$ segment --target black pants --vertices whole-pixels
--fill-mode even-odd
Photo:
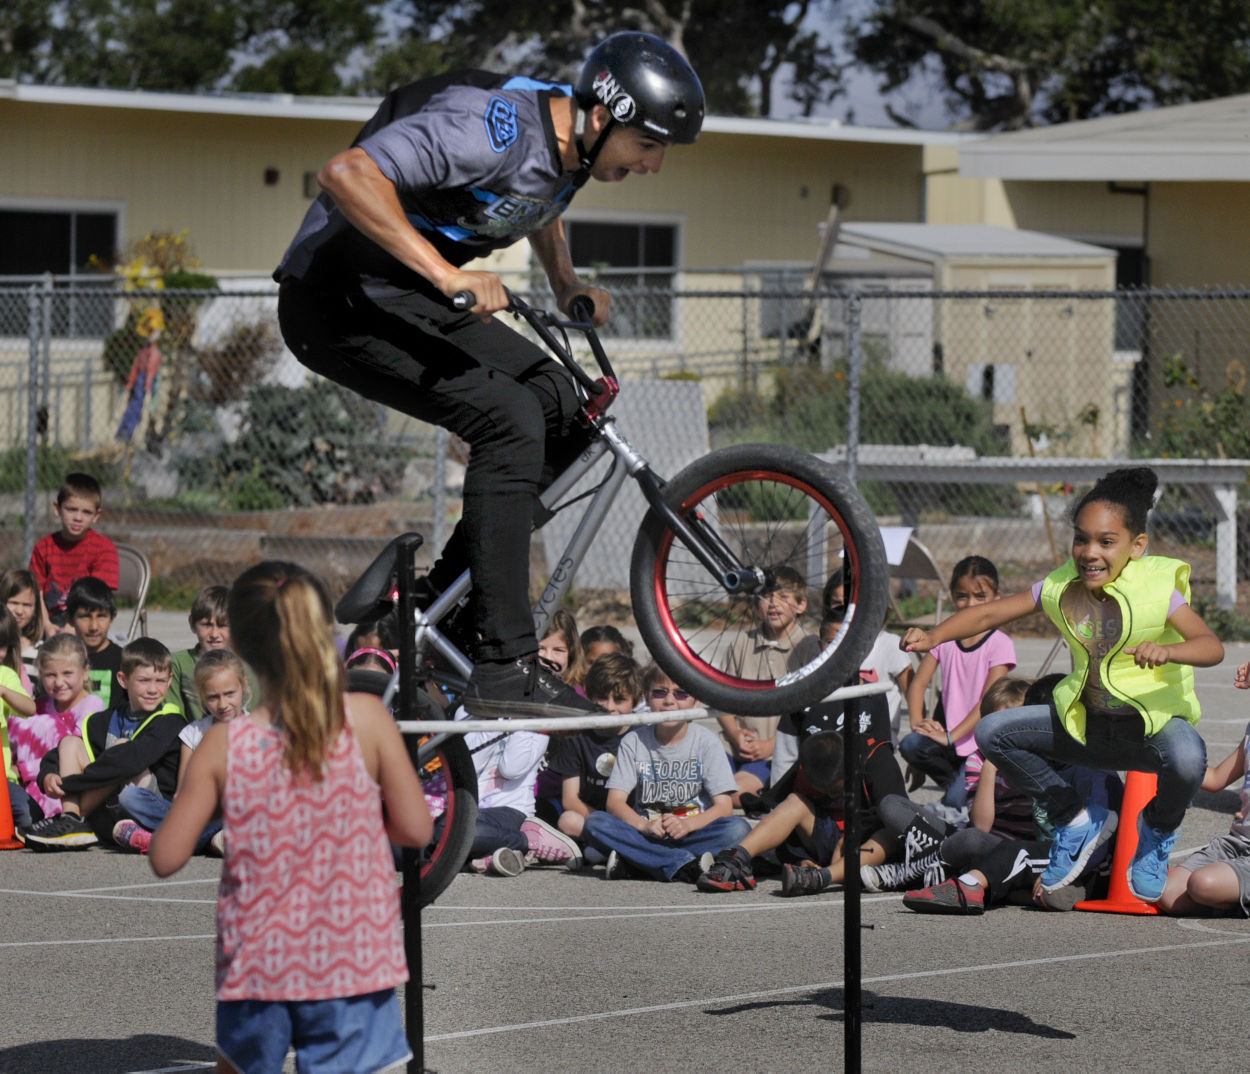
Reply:
[[[462,518],[429,577],[442,590],[467,567],[472,571],[474,623],[479,639],[476,658],[499,661],[537,649],[529,597],[529,549],[538,493],[578,456],[587,438],[576,417],[578,402],[571,377],[560,365],[497,318],[489,322],[454,310],[435,289],[365,295],[361,289],[328,291],[288,279],[279,290],[279,320],[285,341],[303,366],[368,398],[456,433],[471,446],[465,481]]]

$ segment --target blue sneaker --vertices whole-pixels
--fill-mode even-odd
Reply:
[[[1047,867],[1040,878],[1043,892],[1049,894],[1075,881],[1084,871],[1095,851],[1110,839],[1115,832],[1118,820],[1117,814],[1092,801],[1086,807],[1089,819],[1081,824],[1072,824],[1056,829]]]
[[[1128,871],[1128,885],[1131,892],[1136,898],[1148,903],[1156,902],[1163,893],[1167,877],[1170,856],[1177,838],[1178,830],[1162,831],[1145,823],[1140,813],[1137,820],[1138,845]]]

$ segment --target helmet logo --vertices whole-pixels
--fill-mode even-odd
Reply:
[[[605,69],[597,74],[592,83],[593,92],[603,103],[617,122],[628,123],[633,119],[637,110],[634,98],[622,88],[609,70]]]

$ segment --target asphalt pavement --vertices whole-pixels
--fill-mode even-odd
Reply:
[[[515,878],[462,875],[423,917],[426,1064],[436,1071],[780,1071],[841,1069],[845,1043],[843,975],[844,896],[840,891],[803,899],[781,899],[776,880],[762,880],[756,891],[708,896],[684,885],[602,880],[602,875],[536,867]],[[1196,1071],[1234,1068],[1250,944],[1250,921],[1239,917],[1179,919],[1001,908],[980,917],[949,918],[915,915],[891,894],[862,896],[863,1069],[875,1071],[1000,1069],[1129,1071],[1156,1063]],[[86,852],[38,855],[26,850],[0,854],[0,966],[7,1000],[0,1015],[0,1074],[49,1074],[199,1071],[212,1069],[214,895],[220,862],[200,857],[170,880],[157,881],[142,858],[95,848]],[[1211,763],[1234,747],[1250,717],[1250,695],[1231,689],[1233,666],[1250,658],[1250,645],[1232,646],[1222,667],[1198,672]],[[1233,790],[1199,796],[1185,819],[1178,850],[1183,853],[1226,831],[1238,797]],[[1026,639],[1018,645],[1023,673],[1035,671],[1047,645]]]

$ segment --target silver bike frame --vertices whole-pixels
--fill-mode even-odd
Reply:
[[[583,477],[587,476],[606,454],[612,455],[607,472],[593,494],[533,610],[535,632],[541,638],[554,611],[560,607],[593,540],[599,531],[627,476],[634,476],[649,466],[648,462],[617,429],[613,417],[602,416],[594,420],[598,434],[583,452],[539,497],[543,509],[552,513]],[[417,612],[415,624],[418,654],[428,648],[439,652],[465,680],[471,676],[474,664],[435,625],[469,593],[471,582],[469,572],[465,570],[426,610]],[[388,702],[399,678],[395,676],[383,702]]]

